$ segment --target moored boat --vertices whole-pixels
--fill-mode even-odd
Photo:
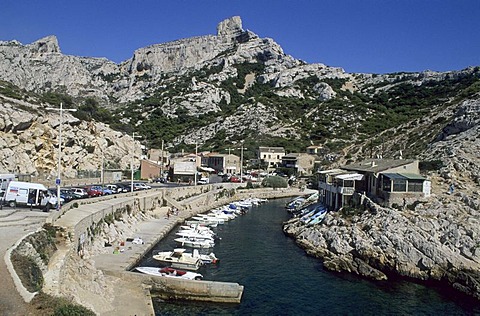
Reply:
[[[202,260],[195,258],[191,255],[185,254],[186,249],[182,248],[177,248],[172,251],[159,252],[155,255],[153,255],[153,259],[165,263],[170,264],[172,267],[181,269],[192,270],[198,270],[203,264]]]
[[[150,275],[166,277],[170,277],[186,279],[191,280],[200,280],[204,277],[202,275],[198,273],[185,271],[171,268],[171,267],[160,268],[158,267],[136,267],[135,270],[142,273]]]
[[[198,239],[194,237],[180,237],[173,240],[182,246],[184,246],[194,248],[210,248],[214,247],[214,242],[209,240],[203,239]]]

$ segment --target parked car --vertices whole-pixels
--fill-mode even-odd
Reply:
[[[61,189],[60,192],[60,197],[64,199],[65,203],[67,203],[78,198],[68,189]]]
[[[142,190],[151,189],[151,186],[148,185],[142,182],[135,182],[134,185],[134,190]]]
[[[208,184],[209,182],[209,178],[203,177],[201,179],[197,181],[197,184]]]
[[[108,184],[104,187],[112,191],[113,194],[122,193],[123,193],[123,187],[115,184]]]
[[[88,194],[85,189],[81,188],[71,188],[69,189],[76,198],[87,198],[88,196]]]
[[[230,177],[229,181],[231,182],[240,183],[241,181],[239,177],[233,176],[231,177]]]
[[[131,190],[131,184],[121,183],[117,183],[114,185],[116,185],[118,189],[118,193],[123,193],[130,192]]]
[[[156,179],[155,178],[154,182],[159,183],[166,183],[167,181],[167,179],[163,177],[160,177]]]
[[[88,195],[88,197],[97,197],[103,195],[103,193],[101,187],[97,186],[86,186],[85,189]]]
[[[103,187],[99,187],[100,190],[102,190],[102,195],[111,195],[115,192],[109,188],[105,186]]]

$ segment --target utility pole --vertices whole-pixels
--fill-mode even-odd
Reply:
[[[195,142],[195,160],[194,177],[194,186],[197,186],[197,161],[198,153],[197,142]]]
[[[162,177],[162,179],[164,175],[163,175],[164,159],[164,141],[162,138],[161,149],[161,160],[160,173],[160,177]]]
[[[57,177],[55,183],[57,187],[57,211],[60,210],[61,206],[60,194],[61,186],[61,163],[62,149],[61,151],[62,143],[62,133],[63,115],[63,111],[67,111],[74,112],[78,110],[76,109],[64,109],[62,103],[60,103],[60,107],[58,108],[47,107],[46,110],[52,110],[59,111],[60,113],[59,133],[58,148],[58,156]]]
[[[142,136],[137,135],[136,137],[134,131],[132,135],[133,141],[132,155],[131,168],[131,192],[135,191],[134,190],[134,186],[133,182],[134,176],[134,152],[135,142],[135,138],[139,138]]]

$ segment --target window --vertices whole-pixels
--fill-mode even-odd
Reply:
[[[408,191],[411,192],[423,192],[423,181],[413,180],[409,180],[408,183]]]
[[[393,191],[391,192],[406,192],[406,180],[404,179],[394,179],[393,182]]]

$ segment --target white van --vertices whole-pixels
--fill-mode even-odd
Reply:
[[[10,181],[14,181],[16,178],[14,174],[0,174],[0,192],[2,191],[6,191],[7,188]]]
[[[41,208],[45,211],[47,211],[51,208],[55,207],[57,203],[57,198],[51,194],[48,190],[43,184],[35,183],[24,182],[14,181],[11,180],[3,197],[3,203],[11,207],[22,206],[28,206]]]
[[[208,184],[209,182],[209,178],[203,177],[199,180],[198,180],[197,184]]]

